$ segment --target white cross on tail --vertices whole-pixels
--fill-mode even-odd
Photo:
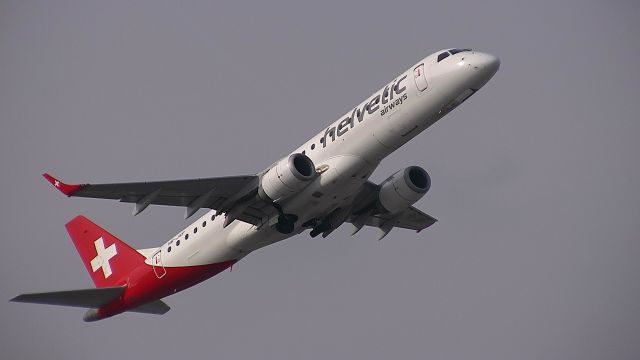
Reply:
[[[101,267],[105,278],[108,278],[112,273],[111,267],[109,261],[112,258],[117,254],[115,243],[111,245],[105,249],[104,244],[103,238],[101,237],[94,241],[94,245],[97,253],[96,257],[91,260],[91,266],[94,273]]]

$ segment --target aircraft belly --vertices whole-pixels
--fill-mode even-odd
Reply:
[[[328,159],[315,166],[319,167],[328,166],[327,170],[321,174],[319,178],[302,191],[301,193],[283,203],[283,206],[287,211],[298,215],[303,222],[310,218],[322,216],[327,214],[332,210],[347,202],[353,201],[352,197],[372,173],[376,166],[364,160],[362,157],[354,155],[339,155]]]
[[[162,264],[166,268],[174,267],[197,266],[219,263],[234,260],[238,260],[246,255],[239,251],[228,245],[227,238],[237,237],[240,232],[237,225],[223,228],[224,216],[217,216],[211,221],[212,212],[208,212],[193,224],[198,226],[191,226],[180,233],[160,248],[159,247]],[[146,263],[151,265],[151,258],[147,258]],[[237,224],[249,224],[238,221]],[[185,234],[189,234],[189,238],[185,239]],[[194,228],[197,228],[197,233],[193,232]],[[205,222],[206,226],[202,227]]]
[[[255,250],[296,235],[305,230],[300,226],[308,220],[325,216],[335,209],[342,206],[348,206],[377,165],[369,163],[359,156],[351,155],[338,155],[316,164],[316,166],[328,165],[328,169],[324,172],[311,184],[298,194],[282,202],[282,206],[285,212],[297,215],[299,219],[294,230],[291,234],[281,234],[268,224],[258,227],[245,223],[237,222],[231,235],[227,237],[225,243],[232,249],[245,255]]]

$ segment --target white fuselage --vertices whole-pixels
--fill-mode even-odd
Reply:
[[[327,127],[291,153],[303,153],[311,159],[321,174],[300,192],[280,202],[285,212],[298,215],[300,220],[291,234],[282,234],[268,224],[259,227],[237,220],[223,228],[224,216],[215,216],[215,211],[210,211],[160,247],[162,263],[166,267],[202,265],[240,259],[255,250],[295,235],[303,231],[301,223],[353,202],[352,197],[368,179],[381,160],[434,123],[485,84],[497,71],[500,62],[494,56],[484,53],[466,51],[449,56],[443,61],[437,61],[438,52],[427,57],[399,75],[356,107]],[[148,256],[147,263],[152,264]]]

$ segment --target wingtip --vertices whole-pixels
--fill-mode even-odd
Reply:
[[[52,185],[61,192],[67,196],[70,196],[81,188],[82,188],[82,185],[76,184],[68,184],[64,183],[58,179],[47,173],[43,173],[42,176]]]
[[[90,220],[83,215],[82,214],[78,214],[67,222],[68,223],[64,225],[66,226],[76,223],[80,221],[85,221]]]

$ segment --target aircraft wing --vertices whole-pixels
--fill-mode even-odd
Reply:
[[[136,215],[152,204],[187,207],[185,217],[189,217],[202,208],[208,208],[227,213],[235,208],[234,218],[258,226],[267,221],[269,216],[277,212],[268,202],[260,200],[256,197],[259,179],[257,175],[164,181],[98,184],[67,184],[46,173],[42,175],[55,187],[66,196],[110,199],[130,203],[136,203],[132,214]]]
[[[398,213],[390,213],[382,211],[376,206],[379,189],[379,185],[370,182],[366,182],[360,192],[356,197],[354,203],[359,205],[352,209],[351,213],[345,221],[353,224],[354,228],[352,235],[361,229],[365,225],[379,228],[381,232],[379,240],[385,236],[395,227],[415,230],[418,232],[434,224],[437,220],[429,215],[412,206]]]
[[[396,227],[420,231],[434,224],[437,220],[429,215],[412,206],[399,214],[394,215],[388,214],[382,214],[370,215],[366,220],[364,225],[381,228],[385,223],[390,222]]]

